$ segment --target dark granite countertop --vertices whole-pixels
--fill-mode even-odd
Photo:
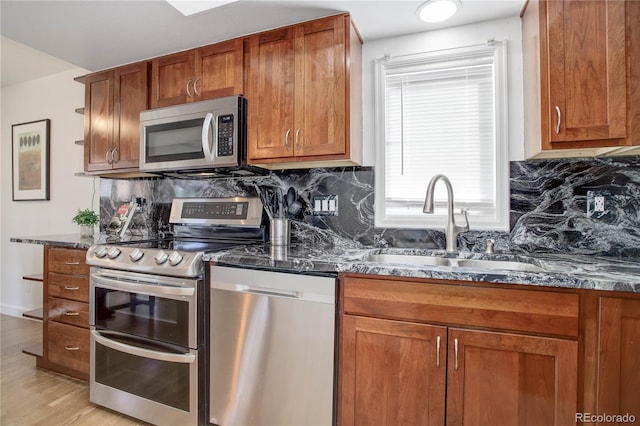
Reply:
[[[84,237],[79,234],[64,234],[36,236],[16,237],[9,238],[11,242],[45,245],[52,245],[61,247],[87,249],[91,246],[95,244],[116,243],[121,240],[110,241],[114,237],[109,237],[105,234],[96,234],[92,237]],[[121,241],[126,241],[141,240],[146,239],[141,237],[126,237]]]
[[[204,255],[205,261],[214,261],[219,265],[260,268],[284,272],[337,274],[343,272],[404,277],[443,279],[567,288],[576,288],[640,293],[640,262],[603,257],[568,255],[542,255],[528,256],[509,254],[488,255],[481,253],[462,252],[455,254],[447,254],[440,250],[390,248],[386,249],[366,248],[348,244],[329,247],[314,244],[294,245],[286,247],[263,245],[250,245]],[[368,261],[367,257],[373,254],[405,254],[423,256],[455,257],[459,259],[479,259],[528,263],[539,267],[539,271],[534,272],[451,266],[412,265],[405,263],[383,263]],[[66,234],[10,238],[12,242],[48,245],[75,248],[88,248],[93,244],[106,242],[106,235],[97,235],[92,238],[82,237],[78,234]]]
[[[567,255],[545,255],[527,256],[508,254],[499,254],[489,255],[482,253],[461,252],[456,254],[448,254],[440,250],[390,248],[386,249],[337,247],[333,249],[311,247],[304,245],[293,245],[289,247],[273,247],[268,246],[246,246],[206,255],[205,260],[213,261],[221,265],[243,267],[254,267],[287,272],[319,272],[330,273],[349,272],[365,274],[420,278],[428,278],[527,285],[566,288],[576,288],[640,293],[640,263],[627,260],[599,257]],[[402,263],[380,263],[365,260],[372,254],[408,254],[420,256],[430,256],[455,257],[461,259],[478,259],[528,263],[539,268],[537,272],[518,271],[472,267],[417,265]]]
[[[71,248],[83,248],[87,249],[92,245],[100,241],[101,236],[96,234],[92,237],[84,237],[79,234],[61,234],[57,235],[34,236],[22,237],[13,237],[9,240],[13,242],[44,245],[52,245]]]

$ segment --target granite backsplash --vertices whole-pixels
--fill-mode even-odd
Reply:
[[[487,237],[496,240],[496,251],[520,253],[543,253],[586,254],[630,258],[640,258],[640,156],[592,159],[523,161],[510,163],[510,185],[511,191],[510,232],[474,231],[471,217],[471,231],[460,235],[459,243],[465,250],[483,251]],[[256,196],[255,184],[261,187],[295,188],[304,207],[293,224],[295,236],[306,243],[425,248],[444,248],[444,230],[434,230],[375,228],[374,223],[374,169],[365,167],[318,169],[271,172],[264,176],[206,179],[161,178],[101,179],[101,228],[105,227],[118,206],[134,197],[145,197],[144,215],[138,215],[138,226],[144,225],[151,233],[166,229],[171,201],[175,197],[209,197]],[[337,193],[339,216],[314,216],[311,212],[312,195]],[[605,196],[605,211],[587,216],[587,208],[592,209],[593,194]]]

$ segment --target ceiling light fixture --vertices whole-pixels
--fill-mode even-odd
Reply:
[[[435,23],[444,21],[453,16],[462,5],[459,0],[428,0],[417,9],[416,13],[422,21],[430,23]]]
[[[219,7],[225,4],[233,2],[237,0],[224,0],[220,1],[214,0],[166,0],[167,2],[185,16],[189,16],[198,13],[218,7]]]

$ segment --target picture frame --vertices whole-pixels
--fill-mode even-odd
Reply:
[[[50,176],[50,119],[39,120],[12,125],[12,184],[14,201],[25,201],[50,200],[50,186],[49,182]]]

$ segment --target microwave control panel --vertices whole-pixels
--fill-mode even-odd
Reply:
[[[219,115],[217,119],[218,120],[217,149],[217,157],[223,157],[234,155],[234,114]]]

